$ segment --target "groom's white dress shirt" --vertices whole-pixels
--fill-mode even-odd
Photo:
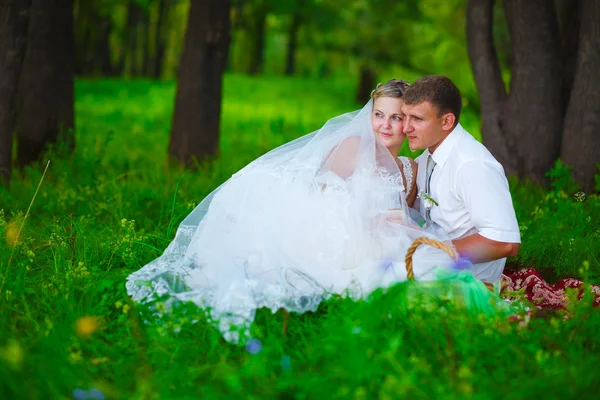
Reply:
[[[496,241],[514,243],[520,243],[520,233],[506,177],[502,166],[484,146],[458,124],[453,130],[432,154],[427,150],[416,159],[418,165],[417,184],[419,192],[424,191],[426,187],[426,166],[430,154],[435,164],[430,180],[430,196],[439,204],[431,206],[429,215],[432,221],[437,224],[454,240],[478,233],[484,237]],[[500,279],[506,262],[506,258],[474,265],[473,274],[481,280],[495,282]],[[419,205],[421,214],[426,216],[425,202],[421,199]]]

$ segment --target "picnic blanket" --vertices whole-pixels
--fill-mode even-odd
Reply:
[[[524,289],[526,299],[533,304],[539,309],[554,309],[552,310],[564,309],[568,303],[567,289],[580,289],[579,297],[583,294],[581,289],[584,282],[580,280],[572,278],[561,279],[551,284],[544,279],[541,273],[532,268],[525,268],[514,271],[506,271],[502,278],[502,285],[501,296],[510,299],[513,292],[519,291]],[[594,307],[600,306],[600,285],[591,285],[591,290],[595,294]]]

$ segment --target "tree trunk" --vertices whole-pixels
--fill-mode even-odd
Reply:
[[[139,48],[139,27],[143,12],[138,4],[133,1],[129,1],[127,9],[127,25],[125,31],[126,40],[123,52],[123,60],[125,72],[132,76],[138,76],[140,71]]]
[[[289,27],[288,34],[288,39],[286,53],[286,58],[285,75],[290,76],[294,75],[295,71],[296,51],[298,43],[298,37],[299,29],[301,25],[302,21],[302,17],[300,11],[295,11],[292,17],[292,20]]]
[[[265,43],[266,35],[266,20],[268,12],[266,1],[262,1],[257,11],[254,15],[255,20],[252,21],[254,28],[254,44],[253,51],[249,69],[249,74],[259,74],[262,72],[264,63]]]
[[[366,63],[362,63],[359,74],[359,81],[356,94],[356,101],[360,104],[364,104],[370,99],[370,95],[372,91],[375,87],[376,75],[375,71]]]
[[[493,24],[494,0],[470,0],[467,7],[467,19],[466,24],[468,51],[471,66],[477,86],[480,102],[483,143],[505,168],[507,174],[514,175],[518,174],[518,165],[513,154],[517,154],[516,144],[514,140],[503,132],[500,125],[500,112],[506,100],[507,96],[499,65],[493,37]]]
[[[92,30],[90,26],[91,16],[91,11],[88,3],[84,3],[85,0],[76,3],[77,5],[74,23],[75,49],[75,75],[90,75],[89,49],[91,48],[92,38]]]
[[[7,185],[10,181],[12,169],[12,142],[16,119],[15,114],[18,85],[22,69],[22,65],[25,57],[30,7],[31,0],[0,0],[0,185]]]
[[[140,71],[140,75],[147,76],[151,76],[151,55],[150,57],[151,49],[151,39],[150,18],[149,9],[143,13],[143,17],[140,24],[140,28],[139,33],[141,38],[142,48],[142,62]]]
[[[469,54],[481,101],[482,119],[482,132],[484,143],[505,168],[508,174],[530,179],[538,183],[546,182],[545,173],[549,171],[560,154],[564,109],[562,86],[562,71],[558,24],[553,2],[545,0],[504,0],[504,6],[512,44],[511,49],[512,72],[509,95],[505,92],[492,39],[492,26],[493,0],[469,0],[467,26]]]
[[[155,52],[153,62],[153,67],[152,76],[157,79],[162,77],[164,60],[165,56],[167,39],[167,24],[170,5],[167,0],[159,0],[158,7],[158,17],[156,25],[155,40]]]
[[[562,49],[563,71],[563,96],[565,108],[567,107],[572,90],[577,60],[579,41],[580,19],[580,0],[557,0],[557,13],[561,30],[561,36],[562,40],[561,45]]]
[[[597,171],[597,163],[600,163],[600,93],[597,88],[600,77],[600,24],[600,3],[596,0],[581,0],[581,17],[579,49],[572,92],[565,119],[561,156],[565,164],[571,165],[574,178],[579,183],[585,191],[591,192],[595,189],[594,175]]]
[[[74,49],[73,0],[56,0],[52,2],[45,0],[32,0],[27,50],[19,89],[20,105],[20,128],[18,134],[17,164],[21,167],[39,158],[46,144],[59,140],[71,151],[75,145],[72,130],[74,126]]]
[[[95,52],[95,61],[97,65],[95,72],[102,76],[110,76],[114,74],[112,64],[110,44],[110,36],[112,29],[112,21],[106,18],[98,20],[98,28],[97,35],[94,46]]]
[[[190,166],[197,161],[201,161],[207,156],[217,155],[218,146],[222,91],[222,80],[227,61],[230,39],[230,0],[191,0],[188,22],[183,52],[178,72],[178,83],[169,152],[180,164]]]
[[[511,38],[513,65],[508,99],[500,117],[502,129],[518,143],[518,153],[514,155],[518,161],[520,177],[526,177],[537,183],[546,182],[545,174],[551,169],[560,154],[564,112],[560,39],[557,18],[553,2],[545,0],[505,0],[504,5]]]

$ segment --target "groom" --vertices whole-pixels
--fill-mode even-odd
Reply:
[[[418,207],[428,223],[434,222],[448,234],[460,256],[467,257],[472,261],[474,275],[483,281],[499,283],[507,257],[516,255],[520,246],[520,233],[506,177],[502,166],[482,144],[476,140],[458,123],[463,103],[459,90],[450,79],[444,76],[433,75],[419,78],[405,91],[402,109],[404,116],[404,130],[412,150],[426,150],[416,160],[418,164],[417,184],[420,194]]]

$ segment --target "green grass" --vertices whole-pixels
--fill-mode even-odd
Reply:
[[[585,300],[570,310],[571,318],[563,320],[561,315],[534,321],[525,327],[499,319],[474,318],[452,303],[441,302],[435,306],[406,305],[406,285],[400,285],[387,294],[377,293],[368,301],[330,300],[315,313],[292,316],[287,336],[281,338],[282,315],[261,310],[251,332],[264,345],[258,355],[225,343],[195,307],[186,304],[159,320],[128,299],[124,286],[126,276],[160,254],[172,238],[179,222],[204,196],[248,162],[268,150],[319,127],[328,118],[359,107],[353,100],[354,88],[349,82],[263,77],[226,76],[220,158],[209,168],[185,173],[166,167],[166,153],[174,91],[173,82],[78,81],[77,86],[77,152],[71,157],[50,156],[52,162],[16,247],[9,244],[19,227],[42,174],[43,165],[33,166],[20,175],[15,173],[11,191],[0,190],[0,242],[0,272],[3,286],[0,292],[0,399],[70,398],[72,389],[98,387],[111,399],[282,398],[446,398],[528,398],[536,394],[551,398],[586,397],[600,389],[595,370],[600,358],[600,317]],[[512,191],[524,238],[519,262],[555,267],[559,274],[581,276],[597,282],[600,269],[599,225],[600,201],[589,194],[584,202],[575,201],[565,172],[558,167],[552,192],[526,183],[512,182]],[[467,110],[462,123],[478,137],[476,115]]]

